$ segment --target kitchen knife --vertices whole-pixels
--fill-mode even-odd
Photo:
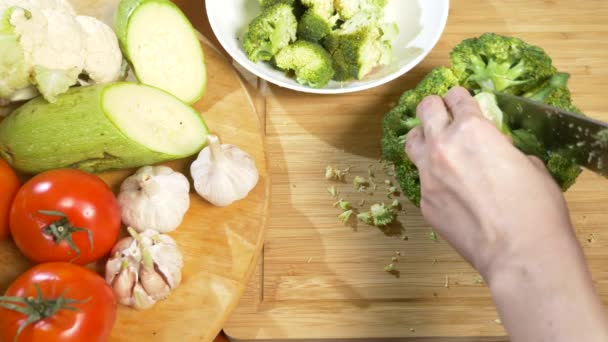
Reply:
[[[559,151],[572,158],[581,166],[604,176],[608,178],[608,124],[579,114],[552,107],[526,98],[500,93],[496,93],[497,102],[504,115],[503,122],[508,125],[511,131],[520,132],[526,132],[536,137],[546,151]]]

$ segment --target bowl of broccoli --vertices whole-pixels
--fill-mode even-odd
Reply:
[[[303,92],[326,94],[348,93],[372,88],[388,82],[406,73],[420,63],[434,47],[443,33],[448,18],[449,0],[225,0],[205,2],[211,26],[220,43],[236,62],[255,75],[279,86]]]

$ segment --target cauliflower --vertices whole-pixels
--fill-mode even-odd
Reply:
[[[110,27],[95,18],[86,16],[78,16],[76,19],[85,35],[84,39],[85,47],[85,61],[84,70],[88,75],[90,79],[96,83],[108,83],[117,80],[121,74],[122,56],[116,36]]]
[[[0,17],[3,21],[0,25],[0,49],[9,52],[0,56],[0,74],[3,78],[0,82],[0,99],[4,102],[26,100],[37,96],[39,91],[48,102],[54,102],[57,96],[65,92],[72,86],[76,85],[81,74],[85,73],[93,83],[105,83],[117,80],[121,75],[122,58],[116,36],[108,26],[94,18],[88,17],[77,17],[75,11],[66,0],[0,0]]]

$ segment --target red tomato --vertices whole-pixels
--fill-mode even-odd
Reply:
[[[115,321],[117,305],[112,290],[99,275],[83,267],[67,263],[48,263],[35,266],[23,274],[13,282],[6,292],[4,297],[0,297],[0,341],[8,342],[17,341],[91,342],[100,341],[107,341]],[[11,308],[6,308],[11,304],[17,305],[22,310],[27,308],[31,310],[30,316],[39,314],[41,318],[29,323],[27,315]],[[16,339],[18,328],[25,326]]]
[[[70,169],[64,169],[45,172],[34,177],[21,187],[14,199],[10,215],[10,228],[12,236],[17,246],[26,257],[38,263],[54,261],[69,261],[79,264],[85,264],[99,259],[109,252],[117,240],[121,222],[120,209],[117,201],[111,190],[99,177],[82,171]]]
[[[9,213],[12,201],[20,185],[20,182],[14,171],[11,168],[4,160],[0,159],[0,240],[5,239],[9,234]]]

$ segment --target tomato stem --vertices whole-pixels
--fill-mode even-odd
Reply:
[[[58,311],[62,310],[79,311],[75,304],[83,304],[91,300],[91,298],[80,300],[71,299],[64,296],[67,289],[56,299],[44,298],[38,283],[33,283],[36,293],[36,297],[30,297],[0,296],[0,308],[2,308],[20,313],[28,317],[19,327],[14,337],[13,341],[17,341],[19,336],[27,326],[39,321],[55,315]]]
[[[43,229],[43,233],[51,236],[57,245],[64,241],[76,252],[76,257],[71,260],[72,261],[78,258],[81,252],[72,239],[72,234],[76,232],[87,232],[91,251],[93,251],[94,245],[92,233],[90,229],[77,227],[73,226],[65,214],[61,211],[45,210],[39,210],[38,212],[43,215],[60,217],[61,218],[49,224]]]

